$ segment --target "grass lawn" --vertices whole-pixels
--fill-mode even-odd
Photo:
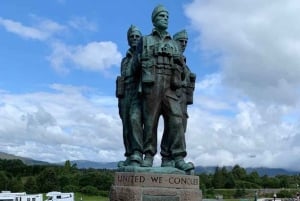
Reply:
[[[97,196],[83,195],[79,193],[76,193],[75,196],[75,201],[109,201],[109,198],[107,197]]]

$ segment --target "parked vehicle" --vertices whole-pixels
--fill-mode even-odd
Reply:
[[[26,194],[26,192],[17,192],[13,193],[9,191],[2,191],[0,194],[0,201],[43,201],[43,195],[41,194]]]
[[[74,198],[74,194],[73,192],[65,193],[54,191],[53,192],[49,192],[46,194],[47,198],[45,201],[72,201],[76,200]]]

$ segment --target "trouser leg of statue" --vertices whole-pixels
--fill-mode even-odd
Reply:
[[[129,111],[129,106],[128,108],[129,103],[127,99],[129,98],[127,97],[123,97],[125,98],[119,99],[119,104],[118,102],[119,108],[119,114],[122,121],[123,129],[123,142],[125,149],[125,154],[126,160],[124,164],[121,162],[119,165],[119,166],[126,165],[128,161],[127,159],[130,155],[131,154],[130,151],[131,150],[130,148],[129,137],[130,127],[124,125],[129,125],[128,119],[127,115]]]
[[[130,165],[139,166],[142,161],[143,142],[142,135],[143,131],[142,128],[142,124],[141,103],[140,98],[137,94],[137,90],[133,89],[127,89],[126,94],[123,98],[119,100],[120,116],[122,120],[123,128],[123,138],[125,150],[125,154],[126,160],[119,162],[118,166],[120,167]]]
[[[131,105],[129,114],[129,120],[131,129],[131,133],[129,135],[131,139],[130,144],[131,150],[130,161],[130,165],[137,165],[139,166],[142,161],[143,143],[143,139],[142,132],[143,134],[142,123],[142,115],[140,97],[136,96],[133,96],[132,104]],[[138,164],[133,164],[136,163]]]
[[[187,171],[194,169],[193,163],[186,163],[184,160],[187,154],[186,151],[186,144],[185,139],[183,119],[182,108],[179,100],[180,99],[176,100],[172,98],[167,98],[165,108],[169,108],[164,113],[165,128],[161,144],[161,148],[162,162],[161,166],[166,167],[175,167],[182,170]]]
[[[161,100],[161,96],[156,92],[158,91],[154,89],[158,87],[156,86],[143,86],[144,93],[143,94],[143,114],[144,131],[143,135],[144,139],[144,151],[145,157],[142,166],[147,167],[151,167],[153,164],[153,158],[154,156],[157,152],[157,132],[158,122],[160,114]]]
[[[182,118],[182,122],[184,130],[184,134],[186,132],[187,126],[188,113],[187,112],[187,103],[186,92],[185,88],[182,88],[182,94],[180,98],[180,103],[182,110],[183,115]]]

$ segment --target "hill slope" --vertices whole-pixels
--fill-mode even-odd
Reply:
[[[17,159],[21,160],[24,164],[29,165],[49,165],[50,163],[44,161],[40,161],[29,158],[17,156],[12,154],[8,154],[3,152],[0,152],[0,159],[4,159],[11,160]]]

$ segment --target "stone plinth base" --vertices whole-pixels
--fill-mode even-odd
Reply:
[[[202,201],[202,195],[199,189],[199,177],[197,176],[170,174],[137,173],[133,172],[132,173],[126,172],[117,172],[115,175],[115,180],[113,185],[110,191],[110,201]]]

